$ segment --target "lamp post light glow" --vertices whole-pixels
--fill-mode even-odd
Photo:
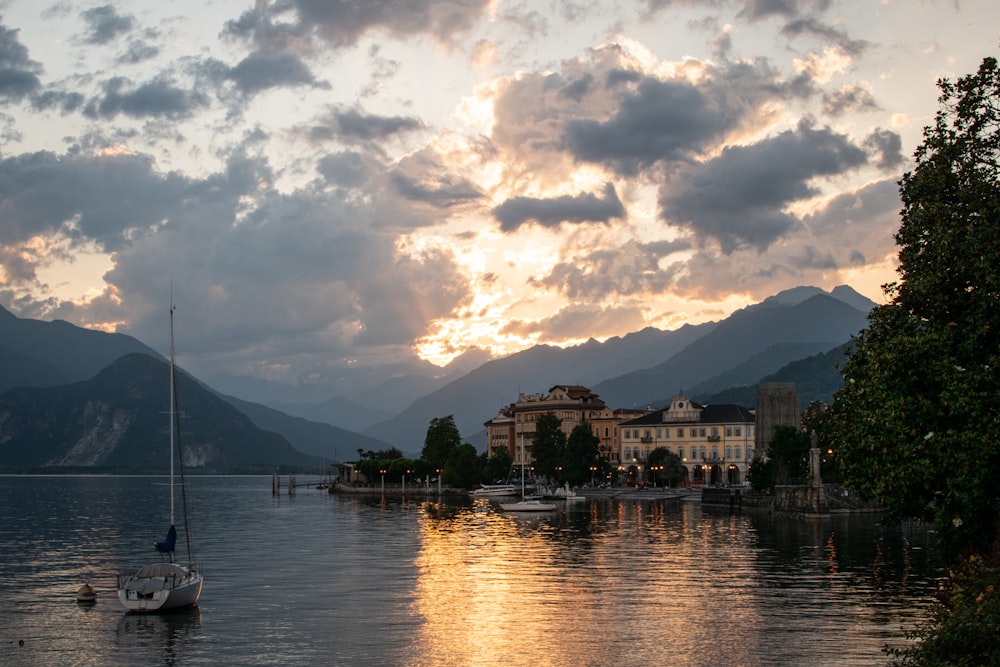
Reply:
[[[385,479],[386,469],[380,469],[381,479],[381,492],[384,497],[385,489]]]

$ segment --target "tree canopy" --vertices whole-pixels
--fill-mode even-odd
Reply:
[[[436,417],[432,419],[426,432],[424,445],[422,450],[421,457],[427,464],[437,469],[442,468],[456,448],[462,444],[460,433],[455,423],[453,414],[445,417]]]
[[[870,312],[868,327],[855,338],[844,369],[844,384],[835,396],[830,420],[832,441],[847,482],[897,514],[935,519],[942,541],[957,551],[965,547],[984,549],[998,533],[1000,450],[995,441],[1000,403],[1000,171],[1000,72],[995,58],[985,58],[977,72],[953,82],[940,80],[940,107],[934,124],[924,129],[924,141],[915,153],[915,167],[901,179],[901,225],[895,237],[899,250],[899,281],[883,286],[888,302]]]
[[[559,468],[563,465],[566,445],[566,435],[561,429],[561,420],[552,412],[547,412],[539,417],[535,424],[535,433],[531,451],[531,455],[537,475],[541,475],[545,477],[555,477]]]

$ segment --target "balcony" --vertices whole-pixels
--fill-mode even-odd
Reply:
[[[650,436],[645,436],[641,438],[640,437],[640,442],[646,444],[652,443],[654,439]]]
[[[709,435],[708,437],[707,435],[707,440],[711,442],[719,442],[721,438],[721,436],[717,435]]]

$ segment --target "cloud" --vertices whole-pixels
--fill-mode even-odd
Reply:
[[[879,109],[878,105],[870,92],[856,84],[849,84],[832,93],[824,94],[823,99],[823,111],[832,116],[840,116],[853,111],[869,111]]]
[[[127,237],[158,225],[172,208],[189,196],[187,179],[174,174],[156,177],[150,157],[124,154],[98,157],[58,156],[48,151],[18,155],[0,161],[0,217],[5,222],[0,228],[0,245],[13,245],[23,243],[34,236],[61,233],[81,242],[94,240],[104,251],[122,250],[127,244]]]
[[[589,300],[610,298],[615,295],[622,296],[639,296],[659,293],[668,289],[677,276],[677,271],[682,269],[677,262],[665,265],[660,264],[675,253],[682,253],[690,249],[690,243],[682,241],[641,243],[637,241],[629,241],[621,246],[595,249],[587,254],[576,254],[561,261],[543,278],[529,280],[529,285],[553,289],[572,299]]]
[[[307,131],[310,140],[317,142],[335,140],[347,144],[359,144],[373,142],[381,142],[398,135],[409,133],[424,129],[424,124],[418,118],[401,116],[385,116],[368,114],[356,108],[334,108],[329,115],[313,124]]]
[[[898,133],[878,127],[864,139],[862,146],[873,155],[875,165],[881,169],[895,169],[904,162],[904,157],[901,151],[902,141]]]
[[[609,183],[605,186],[603,199],[592,193],[584,193],[574,196],[563,196],[547,199],[528,197],[517,197],[509,199],[494,209],[493,214],[504,232],[512,232],[525,223],[532,221],[546,227],[556,227],[565,222],[577,223],[594,222],[606,223],[615,218],[623,218],[626,210],[617,195],[613,184]]]
[[[642,308],[636,305],[603,307],[591,304],[573,304],[559,310],[555,315],[537,321],[513,320],[504,325],[501,330],[502,334],[530,337],[540,335],[543,339],[566,340],[578,339],[582,337],[602,338],[618,334],[623,330],[640,330],[645,324]]]
[[[88,32],[82,40],[87,43],[102,45],[110,43],[122,35],[131,31],[135,22],[132,16],[119,14],[116,8],[112,5],[102,5],[85,10],[79,14],[87,25]]]
[[[271,88],[319,85],[308,66],[296,55],[289,53],[278,53],[259,51],[249,55],[225,73],[225,78],[233,81],[242,94],[250,96]]]
[[[667,223],[688,228],[699,237],[715,239],[727,255],[744,244],[763,250],[798,226],[798,220],[785,210],[789,204],[816,196],[818,190],[810,183],[813,178],[840,174],[866,163],[866,154],[845,137],[827,129],[814,129],[806,123],[800,123],[799,127],[751,145],[726,147],[718,156],[688,170],[679,172],[662,187],[660,200],[662,217]]]
[[[720,143],[731,133],[754,126],[767,102],[803,94],[792,85],[780,84],[775,72],[762,62],[731,64],[721,68],[704,66],[697,84],[681,78],[670,79],[644,78],[634,89],[623,96],[616,112],[608,120],[576,119],[566,122],[565,140],[569,151],[579,160],[608,164],[624,174],[632,175],[658,162],[689,162]]]
[[[304,39],[315,37],[335,48],[352,47],[369,33],[380,32],[399,38],[429,35],[443,43],[451,43],[456,36],[466,33],[482,18],[490,5],[489,0],[471,0],[457,4],[451,0],[410,0],[402,3],[391,0],[367,0],[363,2],[317,2],[313,0],[291,0],[284,2],[257,6],[226,26],[230,34],[252,39],[258,44],[272,47],[278,43],[299,46]]]
[[[200,93],[179,88],[167,77],[158,78],[130,89],[132,82],[123,77],[114,77],[103,84],[103,97],[89,101],[82,110],[85,116],[95,119],[99,118],[108,119],[121,114],[135,118],[147,117],[177,119],[188,117],[197,109],[208,104],[206,97]]]
[[[12,30],[0,25],[0,100],[10,100],[17,101],[39,89],[40,83],[37,75],[41,70],[41,65],[29,58],[27,49],[18,41],[18,30]]]

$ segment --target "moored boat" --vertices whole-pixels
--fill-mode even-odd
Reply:
[[[161,562],[148,565],[127,573],[119,573],[117,583],[119,600],[127,610],[135,612],[151,612],[171,610],[193,605],[198,601],[203,583],[202,575],[192,560],[191,546],[184,480],[183,455],[180,448],[179,429],[174,370],[173,307],[171,302],[170,313],[170,483],[170,525],[165,539],[154,543],[155,550],[161,554]],[[182,565],[174,562],[177,531],[174,522],[174,457],[175,445],[178,456],[181,482],[182,507],[189,565]],[[170,562],[162,562],[165,555]]]
[[[518,495],[518,491],[517,487],[511,484],[495,484],[491,485],[483,485],[470,491],[469,495],[474,498],[481,497],[493,497],[514,496]]]

